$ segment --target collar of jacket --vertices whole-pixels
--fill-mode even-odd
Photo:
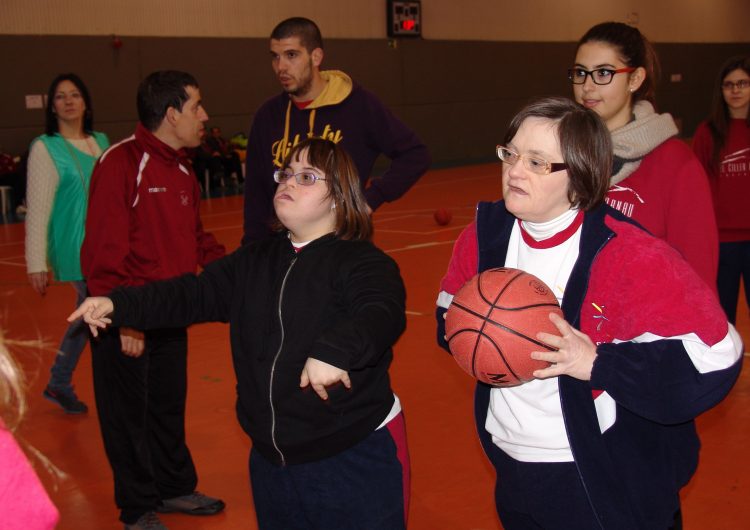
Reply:
[[[313,249],[327,244],[338,239],[334,232],[329,233],[311,241],[297,252],[295,252],[293,244],[286,231],[283,231],[278,233],[275,237],[283,240],[288,247],[290,252],[298,254],[306,253],[309,249]]]
[[[176,150],[171,147],[159,139],[151,132],[140,123],[138,123],[136,128],[135,135],[136,140],[151,157],[157,158],[169,165],[177,165],[181,164],[187,168],[191,167],[190,158],[185,149]]]

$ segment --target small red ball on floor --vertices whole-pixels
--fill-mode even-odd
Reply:
[[[450,223],[452,219],[452,215],[450,211],[444,208],[438,208],[434,213],[434,219],[437,224],[442,226],[446,225]]]

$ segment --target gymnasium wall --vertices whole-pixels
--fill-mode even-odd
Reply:
[[[0,47],[5,83],[0,83],[0,149],[19,154],[43,128],[43,110],[25,108],[25,95],[45,93],[52,76],[61,71],[75,71],[87,82],[94,98],[96,126],[115,140],[131,134],[135,121],[135,89],[140,78],[158,68],[186,69],[198,77],[211,121],[229,135],[247,130],[256,107],[279,90],[270,68],[267,35],[278,20],[294,15],[308,16],[318,21],[327,40],[324,67],[342,69],[381,98],[429,144],[437,164],[490,159],[511,115],[532,96],[572,94],[564,72],[573,59],[576,39],[592,24],[609,19],[633,22],[654,41],[664,69],[657,93],[660,110],[670,112],[682,122],[684,133],[689,136],[708,110],[713,80],[720,63],[731,54],[750,53],[745,21],[750,19],[750,2],[739,0],[590,1],[570,0],[550,4],[542,0],[529,0],[519,7],[506,2],[474,1],[422,0],[424,39],[389,42],[385,35],[385,0],[318,1],[178,0],[145,1],[69,0],[65,2],[4,0],[0,4]],[[121,49],[111,47],[114,33],[123,40]],[[680,82],[670,82],[671,74],[681,74]]]

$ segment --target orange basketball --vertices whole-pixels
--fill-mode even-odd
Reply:
[[[549,313],[554,312],[563,317],[562,312],[552,291],[546,284],[533,275],[517,269],[507,268],[496,268],[484,271],[470,280],[456,293],[446,315],[446,336],[450,350],[460,367],[477,379],[490,385],[503,387],[519,385],[533,379],[533,371],[547,367],[549,363],[532,359],[529,354],[533,351],[554,351],[555,348],[536,339],[537,332],[542,331],[559,336],[558,330],[549,319]]]

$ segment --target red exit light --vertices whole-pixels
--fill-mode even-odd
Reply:
[[[410,19],[408,20],[403,20],[402,23],[402,29],[408,31],[410,31],[414,29],[416,25],[416,21]]]

